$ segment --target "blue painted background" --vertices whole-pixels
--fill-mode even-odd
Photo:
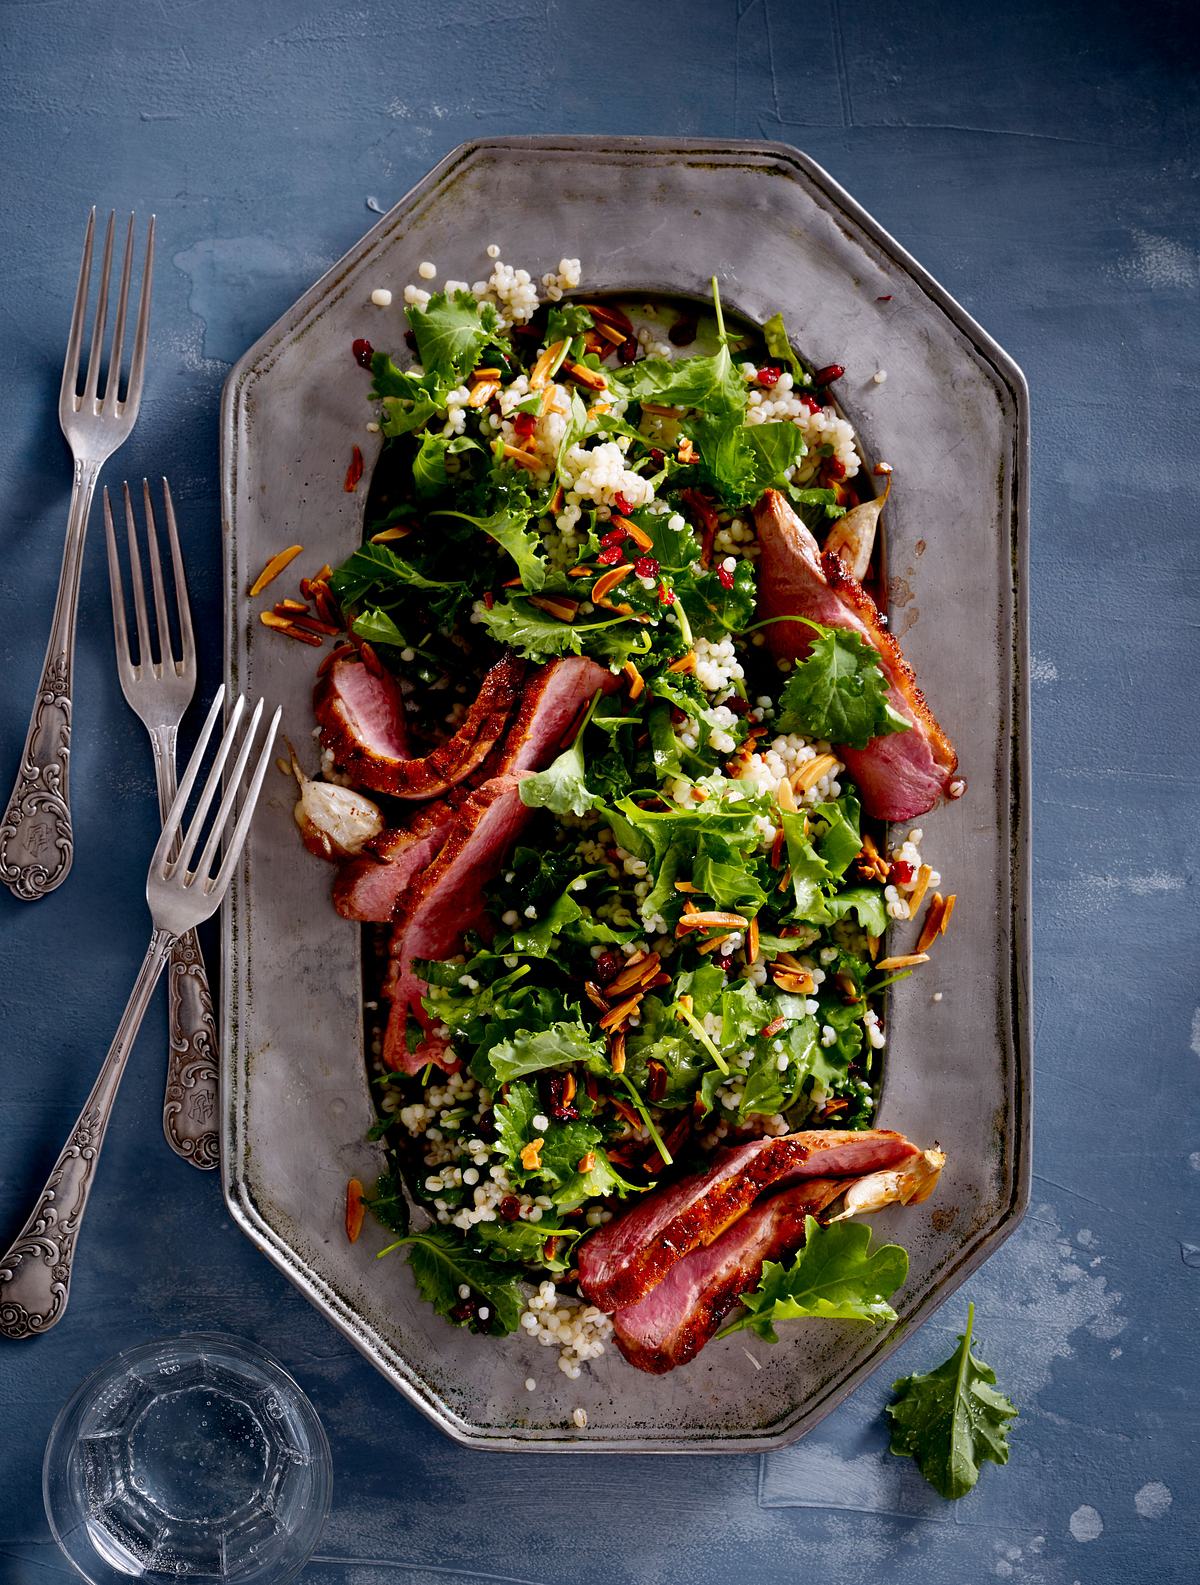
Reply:
[[[0,4],[0,770],[8,792],[44,641],[66,509],[68,470],[53,411],[83,221],[89,203],[158,211],[160,244],[151,365],[141,419],[106,478],[170,473],[188,550],[206,694],[219,671],[217,402],[228,364],[389,205],[452,145],[480,134],[543,130],[761,136],[791,141],[825,164],[1024,365],[1033,391],[1033,658],[1036,846],[1037,1145],[1033,1208],[1019,1233],[969,1286],[986,1352],[1022,1409],[1009,1465],[950,1508],[882,1448],[887,1379],[875,1379],[796,1450],[760,1459],[560,1460],[468,1454],[443,1439],[377,1377],[226,1222],[216,1184],[170,1157],[158,1136],[165,1006],[153,1007],[109,1136],[66,1321],[44,1341],[0,1350],[0,1581],[35,1582],[66,1574],[42,1519],[39,1458],[54,1413],[81,1376],[117,1349],[182,1328],[227,1328],[257,1338],[298,1374],[327,1423],[337,1463],[334,1510],[310,1584],[507,1580],[562,1585],[598,1577],[615,1585],[1011,1580],[1038,1585],[1196,1579],[1197,1295],[1200,1291],[1197,922],[1196,507],[1199,93],[1190,5],[1158,3],[714,0],[383,3],[378,1],[6,0]],[[81,608],[73,765],[79,856],[67,886],[35,907],[0,898],[0,1243],[18,1227],[108,1043],[144,942],[143,878],[154,804],[147,745],[114,676],[101,535],[92,534]],[[897,1374],[941,1359],[965,1313],[964,1293],[896,1356]]]

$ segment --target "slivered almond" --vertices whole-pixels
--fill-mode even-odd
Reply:
[[[628,689],[630,700],[637,700],[645,690],[645,682],[642,675],[631,661],[626,661],[621,668],[628,681]]]
[[[778,1016],[772,1020],[760,1030],[761,1037],[767,1039],[771,1038],[783,1029],[787,1021],[784,1017]]]
[[[556,367],[558,361],[566,350],[567,344],[566,340],[560,340],[545,349],[539,356],[530,372],[528,384],[531,390],[540,390],[545,387],[552,368]]]
[[[784,830],[781,826],[776,832],[772,845],[769,861],[772,868],[778,868],[782,860],[786,839]]]
[[[783,871],[777,890],[781,892],[786,891],[791,884],[792,878],[792,873],[790,865],[786,865]]]
[[[916,946],[916,952],[925,953],[941,930],[942,917],[946,905],[941,893],[935,892],[930,900]]]
[[[672,673],[693,675],[696,670],[696,657],[694,651],[689,651],[684,655],[670,663],[667,669]]]
[[[384,544],[404,538],[413,532],[413,526],[396,525],[371,536],[371,544]]]
[[[771,979],[782,989],[799,995],[810,995],[815,988],[814,982],[811,974],[805,971],[795,971],[784,968],[771,968]]]
[[[835,982],[846,1001],[852,1004],[857,1002],[861,999],[853,978],[847,972],[842,972],[835,976]]]
[[[594,1167],[596,1163],[596,1158],[594,1152],[589,1151],[582,1156],[577,1164],[577,1170],[582,1174],[589,1173]]]
[[[572,379],[590,389],[595,390],[603,390],[607,388],[607,382],[603,374],[592,370],[583,365],[569,361],[563,363],[563,369]]]
[[[685,436],[680,440],[677,450],[677,458],[678,462],[685,465],[693,463],[697,460],[697,454],[690,437]]]
[[[641,407],[643,412],[663,417],[679,417],[681,409],[674,407],[642,402]]]
[[[277,757],[275,761],[276,768],[285,776],[291,777],[293,773],[291,765],[281,757]]]
[[[612,1034],[610,1041],[610,1058],[614,1074],[619,1074],[624,1071],[626,1058],[625,1047],[625,1035],[621,1030]]]
[[[577,1087],[577,1083],[574,1074],[569,1071],[564,1075],[563,1088],[563,1097],[564,1103],[568,1104],[573,1100]]]
[[[504,456],[530,471],[537,471],[543,466],[542,461],[536,454],[505,442],[501,448]]]
[[[250,588],[249,595],[254,598],[264,590],[303,550],[302,545],[294,545],[278,553],[268,561]]]
[[[757,961],[759,950],[759,938],[760,934],[757,916],[749,924],[746,939],[746,954],[747,962],[752,964]]]
[[[683,911],[686,914],[693,914],[697,912],[696,905],[689,900],[684,902]]]
[[[594,575],[595,569],[587,565],[581,565],[567,569],[567,576],[571,578],[580,578]]]
[[[676,934],[684,934],[697,929],[744,930],[749,923],[743,915],[732,912],[715,910],[697,911],[683,914],[676,928]]]
[[[702,955],[714,952],[724,946],[732,937],[732,933],[725,933],[706,940],[698,945],[697,952]]]
[[[611,522],[614,527],[622,529],[642,550],[651,550],[653,546],[653,539],[640,526],[627,517],[614,513],[611,518]]]
[[[523,1168],[528,1171],[536,1171],[540,1166],[540,1157],[542,1148],[545,1142],[544,1137],[538,1136],[523,1147],[520,1153],[520,1158]]]
[[[332,575],[333,569],[327,562],[313,576],[310,582],[314,583],[327,582]]]
[[[264,626],[319,648],[322,641],[318,635],[303,631],[286,618],[278,616],[272,611],[262,611],[260,615],[260,620]]]
[[[621,563],[609,569],[599,577],[593,587],[592,594],[593,601],[601,601],[626,578],[633,569],[632,563]]]
[[[651,952],[625,968],[606,988],[611,997],[636,985],[643,986],[658,973],[661,960],[657,953]]]
[[[922,951],[912,953],[890,956],[879,961],[875,966],[879,971],[888,971],[913,967],[930,960],[928,954]]]
[[[585,993],[594,1006],[603,1013],[609,1011],[609,1004],[597,985],[591,981],[584,981],[584,987]]]
[[[293,613],[305,613],[308,609],[307,603],[289,598],[276,603],[273,609],[277,615],[286,615]]]
[[[579,603],[567,597],[528,596],[531,604],[565,622],[573,621],[578,612]]]
[[[797,973],[807,972],[804,965],[790,952],[779,952],[773,962]]]
[[[873,962],[877,958],[881,941],[880,937],[868,934],[867,939],[869,954]]]
[[[632,1014],[636,1012],[640,1004],[643,993],[640,992],[613,1007],[599,1020],[601,1029],[610,1030],[618,1028],[625,1023]]]
[[[484,380],[493,380],[498,381],[502,371],[497,367],[488,366],[475,368],[470,377],[472,383]]]
[[[362,1183],[357,1178],[351,1178],[347,1184],[345,1206],[345,1228],[349,1243],[356,1242],[360,1234],[365,1216],[364,1191]]]
[[[623,345],[629,338],[627,334],[616,326],[601,322],[597,322],[595,327],[598,333],[614,345]]]
[[[693,800],[699,803],[703,803],[708,801],[711,795],[707,789],[698,785],[694,785],[691,789],[691,796]]]
[[[499,381],[495,379],[481,379],[472,386],[466,405],[471,408],[478,409],[486,406],[491,399],[499,393],[500,387]]]
[[[915,917],[925,896],[933,874],[932,868],[928,864],[922,863],[918,869],[915,886],[907,898],[910,919]]]
[[[335,624],[322,621],[306,613],[298,613],[291,616],[293,625],[311,633],[327,636],[335,635],[342,630]]]
[[[823,777],[836,768],[838,762],[833,754],[822,754],[803,765],[791,776],[791,784],[794,790],[806,792],[818,783]]]
[[[565,491],[563,485],[559,482],[552,498],[550,508],[551,514],[556,516],[562,512],[565,500]]]
[[[944,905],[938,932],[941,937],[945,935],[956,904],[956,894],[951,894],[945,898]]]
[[[785,777],[780,779],[775,790],[776,801],[781,810],[788,812],[796,812],[796,805],[792,783]]]
[[[699,892],[699,888],[691,882],[676,880],[674,883],[674,889],[679,892],[683,893],[692,894]]]

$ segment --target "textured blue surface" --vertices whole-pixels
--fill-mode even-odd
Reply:
[[[1037,1141],[1033,1206],[1019,1234],[896,1358],[897,1372],[925,1368],[946,1353],[972,1295],[986,1352],[1021,1407],[1011,1462],[950,1508],[883,1451],[887,1380],[875,1379],[796,1450],[759,1459],[543,1459],[466,1453],[442,1438],[378,1378],[226,1221],[216,1183],[171,1158],[158,1135],[165,1006],[151,1010],[108,1141],[66,1320],[46,1340],[0,1349],[0,1582],[66,1575],[42,1518],[39,1458],[54,1414],[81,1376],[117,1349],[182,1328],[226,1328],[257,1338],[298,1375],[327,1423],[336,1457],[335,1509],[310,1584],[608,1580],[614,1585],[1011,1580],[1033,1585],[1194,1580],[1200,1535],[1196,1489],[1200,989],[1197,985],[1197,543],[1190,487],[1196,426],[1200,96],[1185,4],[1012,0],[1010,5],[734,0],[486,5],[466,0],[216,3],[0,2],[0,500],[0,777],[14,768],[47,627],[69,480],[53,409],[86,205],[158,210],[160,244],[150,376],[138,428],[105,477],[170,473],[189,552],[206,695],[220,672],[216,404],[227,365],[388,205],[455,143],[490,132],[605,131],[783,138],[815,156],[935,274],[1025,367],[1034,396],[1033,615]],[[79,855],[66,887],[32,908],[0,895],[0,1243],[18,1227],[109,1041],[145,940],[142,876],[153,833],[149,749],[114,677],[100,535],[92,535],[82,600],[73,773]]]

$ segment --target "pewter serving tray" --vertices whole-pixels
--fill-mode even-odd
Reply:
[[[662,1379],[634,1372],[613,1349],[572,1382],[555,1369],[555,1353],[520,1335],[496,1342],[450,1327],[417,1297],[404,1259],[374,1260],[387,1235],[370,1219],[353,1247],[343,1233],[344,1186],[352,1174],[369,1184],[383,1165],[382,1149],[363,1140],[374,1118],[363,1051],[359,930],[332,911],[329,868],[303,851],[292,818],[293,787],[272,777],[223,915],[223,1180],[229,1210],[240,1227],[396,1386],[455,1439],[501,1449],[720,1451],[770,1449],[797,1438],[828,1412],[1013,1229],[1027,1202],[1030,1152],[1026,634],[1027,391],[1017,366],[855,202],[806,156],[779,144],[550,137],[468,143],[450,154],[240,360],[227,379],[222,412],[227,678],[231,686],[284,704],[286,731],[313,770],[311,691],[317,653],[263,629],[245,591],[271,554],[296,541],[306,547],[296,573],[343,560],[359,542],[367,480],[351,495],[342,486],[354,442],[373,466],[379,440],[365,433],[367,380],[349,355],[354,337],[399,346],[402,290],[427,258],[445,275],[472,281],[486,273],[485,245],[538,278],[565,254],[581,258],[585,289],[707,295],[715,272],[726,304],[760,321],[780,309],[793,340],[813,365],[844,364],[838,393],[870,456],[896,469],[886,520],[892,625],[960,754],[968,795],[924,818],[925,850],[959,900],[953,926],[928,967],[893,991],[880,1123],[947,1150],[950,1163],[930,1204],[871,1218],[877,1237],[902,1239],[912,1263],[892,1329],[824,1322],[794,1325],[774,1348],[743,1336],[709,1346],[696,1362]],[[384,315],[367,303],[374,287],[390,286],[397,305]],[[574,1406],[587,1408],[587,1429],[571,1426]]]

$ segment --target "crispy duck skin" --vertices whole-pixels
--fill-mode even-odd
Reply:
[[[424,757],[408,758],[403,700],[396,682],[353,659],[339,659],[319,681],[314,696],[315,713],[322,727],[321,744],[332,751],[338,769],[371,790],[404,799],[430,799],[442,795],[478,768],[501,738],[513,709],[525,671],[524,661],[506,654],[485,673],[479,692],[458,730]]]
[[[902,1165],[855,1179],[827,1177],[808,1180],[756,1203],[712,1244],[696,1250],[675,1264],[660,1283],[637,1304],[618,1311],[613,1318],[615,1340],[624,1357],[637,1368],[661,1375],[691,1360],[738,1307],[739,1296],[757,1286],[764,1262],[791,1255],[804,1244],[807,1216],[821,1217],[840,1197],[843,1207],[832,1220],[877,1211],[890,1204],[918,1204],[932,1193],[946,1159],[940,1151],[919,1152]]]
[[[847,1131],[815,1130],[747,1142],[719,1152],[707,1170],[643,1195],[631,1209],[590,1235],[579,1247],[579,1287],[589,1302],[610,1313],[637,1303],[661,1281],[674,1264],[697,1248],[711,1244],[769,1189],[815,1177],[856,1177],[901,1165],[920,1152],[906,1137],[888,1130]]]
[[[759,618],[804,617],[823,625],[851,630],[875,647],[889,689],[889,704],[910,723],[910,730],[874,738],[862,750],[838,745],[838,753],[858,787],[866,813],[883,820],[911,819],[930,810],[941,798],[960,796],[965,784],[957,775],[957,755],[929,708],[895,638],[888,632],[875,603],[835,553],[822,554],[814,538],[779,491],[767,490],[754,510],[760,543]],[[777,659],[797,659],[806,655],[815,635],[803,621],[775,621],[765,629],[768,647]]]

